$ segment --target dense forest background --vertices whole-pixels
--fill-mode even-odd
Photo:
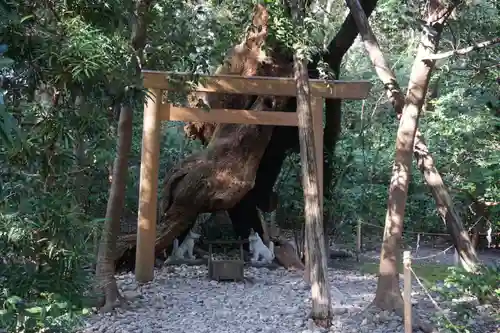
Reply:
[[[149,25],[144,53],[139,56],[130,41],[137,19],[137,9],[134,0],[61,1],[20,1],[0,2],[1,57],[0,132],[0,254],[0,304],[5,303],[0,317],[22,307],[34,306],[33,326],[62,325],[83,308],[90,275],[88,268],[95,261],[96,247],[106,210],[112,165],[116,150],[116,132],[121,102],[133,105],[133,129],[123,219],[135,223],[137,214],[143,103],[141,80],[136,71],[138,64],[147,69],[210,73],[221,62],[227,50],[240,38],[253,6],[252,1],[156,1],[146,18]],[[491,225],[493,232],[500,232],[500,205],[486,205],[500,200],[500,48],[495,46],[437,60],[419,127],[425,138],[467,228],[482,218],[483,234]],[[358,37],[343,59],[339,75],[342,80],[370,80],[374,85],[369,98],[363,101],[343,101],[342,106],[342,132],[334,152],[326,152],[332,181],[325,190],[325,211],[337,242],[354,245],[356,224],[362,222],[366,242],[380,243],[392,165],[397,124],[390,104]],[[419,1],[380,0],[369,21],[401,85],[407,84],[421,29]],[[458,49],[496,38],[500,29],[500,2],[493,0],[474,1],[462,4],[445,27],[441,43],[441,51]],[[291,230],[303,222],[303,195],[298,154],[289,154],[277,184],[280,204],[276,217],[279,224]],[[431,195],[415,166],[410,186],[404,231],[446,233]],[[311,55],[327,46],[348,13],[342,2],[319,2],[313,9],[308,37]],[[199,143],[185,138],[181,123],[163,124],[160,174],[185,156],[201,148]],[[293,39],[293,30],[280,4],[272,3],[269,7],[272,23],[271,38],[286,42]],[[321,77],[334,77],[325,64],[321,64]]]

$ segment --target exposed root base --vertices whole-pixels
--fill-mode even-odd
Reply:
[[[313,319],[314,324],[318,327],[324,328],[328,328],[327,329],[331,326],[331,319],[329,318],[325,318],[327,319],[321,318],[323,319]]]
[[[123,297],[120,293],[114,277],[110,279],[107,279],[107,283],[103,286],[101,284],[100,291],[102,292],[101,297],[99,300],[99,313],[105,313],[112,312],[115,308],[120,307],[125,308],[128,306],[128,302],[125,297]]]
[[[102,307],[99,310],[100,313],[106,313],[111,312],[115,309],[119,307],[123,308],[127,308],[129,304],[126,298],[120,295],[122,294],[118,293],[117,297],[113,299],[106,299],[106,301]]]
[[[309,315],[308,325],[308,330],[312,331],[316,331],[315,328],[329,329],[331,327],[332,323],[332,315],[331,310],[327,315],[327,317],[323,316],[315,317],[312,312]]]

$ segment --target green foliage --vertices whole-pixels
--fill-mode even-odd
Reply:
[[[0,219],[0,251],[2,255],[0,266],[1,285],[0,304],[0,323],[10,331],[27,332],[37,332],[43,328],[61,329],[73,323],[75,313],[81,313],[84,299],[89,283],[89,272],[85,269],[92,261],[93,250],[91,241],[96,234],[100,225],[97,221],[89,221],[78,205],[72,180],[70,175],[61,174],[52,181],[41,175],[30,173],[14,164],[12,169],[3,169],[1,174],[9,177],[2,179],[2,195]],[[49,188],[47,182],[52,182]]]
[[[91,3],[79,0],[66,2],[21,1],[2,5],[0,9],[0,30],[3,37],[1,42],[10,45],[5,57],[0,59],[5,98],[0,110],[0,187],[0,278],[0,327],[20,332],[71,331],[86,308],[92,281],[90,268],[95,262],[96,245],[105,212],[109,186],[108,179],[115,149],[117,109],[122,102],[130,102],[138,112],[135,121],[124,217],[136,215],[142,123],[142,96],[127,93],[142,85],[136,73],[137,60],[130,44],[131,27],[135,1],[108,0]],[[206,4],[200,6],[180,1],[157,1],[148,18],[150,22],[144,55],[145,67],[159,70],[207,72],[221,60],[226,51],[242,33],[240,26],[248,19],[247,10],[250,5]],[[163,127],[165,145],[171,148],[162,150],[161,163],[163,171],[167,169],[199,144],[186,142],[178,131],[179,123]]]
[[[412,269],[426,287],[431,287],[444,280],[449,274],[448,267],[444,265],[439,264],[427,263],[412,263]],[[361,272],[375,275],[379,274],[379,264],[377,263],[368,262],[361,264],[360,268]],[[398,264],[398,272],[403,275],[404,269],[402,262]]]
[[[461,268],[453,267],[449,269],[449,274],[444,281],[444,287],[437,289],[448,298],[457,298],[462,297],[465,295],[477,298],[481,304],[490,303],[494,304],[500,302],[500,266],[488,265],[489,266],[483,265],[476,273],[470,273]]]
[[[94,262],[95,244],[106,208],[110,169],[115,153],[117,111],[122,102],[132,103],[135,111],[132,150],[130,154],[124,217],[135,217],[137,211],[142,125],[142,94],[135,93],[142,85],[136,74],[138,58],[129,44],[134,20],[135,0],[81,1],[21,1],[4,2],[0,7],[0,29],[2,41],[10,47],[0,59],[4,103],[0,103],[0,275],[0,322],[10,330],[36,332],[48,328],[64,330],[84,308],[89,287],[88,267]],[[498,106],[498,47],[440,61],[431,83],[439,82],[439,95],[427,101],[434,111],[426,111],[421,121],[421,128],[447,185],[452,188],[457,206],[465,218],[470,199],[465,192],[479,200],[498,201],[500,169],[498,117],[493,114]],[[394,139],[397,126],[380,84],[361,44],[355,43],[342,63],[342,80],[368,79],[375,84],[367,101],[347,101],[343,103],[342,134],[335,152],[326,152],[328,163],[333,166],[334,180],[325,190],[328,195],[324,206],[341,242],[350,243],[357,220],[364,223],[363,229],[378,242],[382,235],[381,227],[386,211],[387,188],[394,155]],[[249,21],[254,1],[174,1],[158,0],[147,15],[148,26],[143,68],[168,71],[209,72],[220,63],[227,50],[240,40]],[[313,8],[299,26],[291,20],[282,2],[267,2],[270,14],[269,46],[279,44],[300,49],[308,56],[323,50],[343,20],[344,5],[340,2],[323,9],[323,2]],[[383,0],[372,19],[372,26],[403,88],[407,83],[419,34],[420,8],[390,0]],[[492,0],[465,7],[443,33],[443,49],[466,46],[492,37],[500,28],[496,12],[499,6]],[[287,158],[277,185],[281,205],[277,221],[284,226],[294,228],[303,224],[303,195],[300,179],[299,156],[292,154]],[[435,206],[419,172],[415,168],[408,200],[405,227],[411,231],[443,231]],[[180,123],[169,123],[162,127],[161,175],[185,156],[200,149],[199,143],[185,140]],[[500,205],[490,210],[490,221],[499,222]]]
[[[487,306],[493,310],[492,316],[498,316],[498,304],[500,304],[500,266],[496,265],[487,266],[480,266],[476,273],[470,273],[459,267],[452,267],[448,268],[448,274],[444,279],[444,283],[435,285],[431,288],[440,295],[442,300],[450,302],[453,318],[440,313],[436,314],[436,320],[439,327],[445,332],[462,332],[467,333],[473,331],[476,325],[474,318],[477,316],[478,309],[473,300],[476,299],[483,306]]]
[[[494,47],[458,57],[451,57],[438,62],[432,78],[428,96],[437,82],[437,97],[429,98],[420,121],[420,127],[440,173],[449,189],[466,227],[471,227],[480,216],[470,214],[471,194],[476,200],[498,202],[499,197],[500,161],[498,146],[500,134],[497,128],[499,118],[494,114],[498,107],[498,84],[496,80],[500,74],[498,63],[500,48]],[[367,79],[373,83],[372,93],[366,101],[344,101],[342,107],[343,116],[341,137],[334,153],[326,152],[329,164],[333,166],[334,181],[330,188],[324,191],[330,195],[325,202],[325,209],[341,243],[353,244],[356,223],[359,219],[363,224],[363,239],[365,243],[380,242],[386,212],[387,192],[394,155],[394,145],[397,126],[391,105],[386,100],[383,88],[361,43],[354,43],[344,59],[341,80]],[[385,55],[395,72],[399,83],[404,91],[408,82],[420,33],[419,19],[422,8],[390,0],[377,3],[377,8],[371,19],[372,27]],[[468,4],[458,12],[458,17],[445,28],[441,43],[443,51],[463,47],[492,38],[492,32],[500,30],[500,20],[492,12],[497,8],[494,1],[485,1],[476,5]],[[405,216],[405,231],[447,233],[444,225],[438,215],[434,201],[418,169],[413,165]],[[283,217],[277,216],[282,223],[292,218],[301,219],[303,194],[300,188],[300,172],[298,159],[288,159],[282,173],[290,175],[281,182],[280,189]],[[489,217],[494,233],[499,229],[500,204],[489,208]],[[411,234],[406,234],[405,239],[411,240]],[[293,171],[283,171],[290,167]]]

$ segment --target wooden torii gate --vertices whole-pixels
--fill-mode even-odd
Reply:
[[[298,126],[297,114],[293,112],[278,112],[224,109],[212,109],[208,112],[199,108],[178,107],[162,101],[164,92],[175,89],[171,83],[169,86],[169,79],[186,77],[187,74],[152,71],[144,70],[143,75],[144,87],[148,90],[152,100],[146,100],[144,107],[141,165],[135,272],[137,282],[147,282],[152,280],[154,276],[154,256],[155,250],[159,168],[160,136],[161,121],[174,121],[251,124],[286,126]],[[320,198],[323,198],[323,104],[325,98],[334,99],[366,99],[371,88],[371,83],[367,81],[333,81],[310,79],[310,86],[311,104],[313,115],[315,153],[318,172],[319,190]],[[211,93],[224,93],[249,95],[296,96],[296,85],[294,78],[270,77],[246,77],[230,75],[220,75],[214,76],[200,75],[200,82],[195,91]],[[323,204],[321,199],[321,210]]]

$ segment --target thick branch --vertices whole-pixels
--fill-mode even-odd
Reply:
[[[368,19],[358,0],[347,0],[346,2],[355,21],[363,40],[364,45],[375,68],[375,70],[378,76],[383,83],[389,99],[393,105],[395,110],[398,115],[401,114],[404,104],[404,99],[394,73],[390,68],[383,54],[376,38],[368,22]]]
[[[414,150],[414,154],[417,165],[424,176],[425,180],[431,191],[436,203],[437,209],[446,226],[448,231],[451,236],[454,245],[458,252],[463,267],[469,271],[473,271],[476,267],[479,260],[476,253],[467,231],[464,227],[460,217],[455,208],[446,186],[435,165],[433,158],[428,149],[421,133],[418,130],[415,137]]]
[[[434,54],[430,55],[423,60],[438,60],[447,58],[456,55],[465,55],[470,52],[475,51],[492,46],[493,46],[500,43],[500,37],[498,37],[491,40],[486,41],[467,47],[455,50],[439,53]]]
[[[330,43],[328,47],[328,53],[324,55],[323,59],[331,66],[329,67],[336,68],[335,64],[340,63],[343,57],[348,50],[351,46],[355,39],[358,33],[357,25],[351,12],[346,18],[340,28],[338,32],[334,38]],[[369,17],[375,8],[378,0],[364,0],[360,3],[367,17]]]

